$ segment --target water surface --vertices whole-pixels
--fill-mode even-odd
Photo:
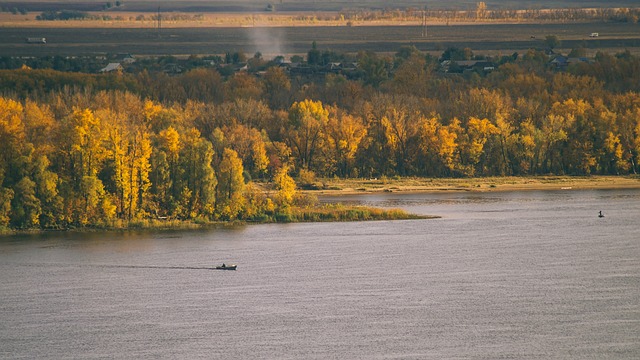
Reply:
[[[16,359],[129,359],[133,358],[244,359],[600,359],[640,359],[640,190],[500,192],[494,193],[388,194],[341,197],[342,201],[387,207],[399,207],[415,213],[443,216],[434,220],[256,225],[203,231],[94,233],[65,233],[0,238],[0,357]],[[223,262],[239,264],[238,271],[218,271],[206,269]],[[596,217],[600,209],[607,217]]]

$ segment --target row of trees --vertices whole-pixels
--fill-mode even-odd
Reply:
[[[271,67],[260,77],[242,71],[226,78],[213,69],[196,69],[178,76],[140,74],[92,75],[28,69],[0,71],[0,85],[5,94],[0,99],[0,226],[53,228],[162,217],[185,219],[254,219],[286,211],[295,199],[295,177],[302,186],[312,183],[314,175],[347,177],[416,176],[448,177],[505,175],[568,174],[636,174],[640,151],[640,59],[626,52],[615,56],[600,53],[592,64],[582,63],[562,73],[548,68],[538,52],[532,51],[512,62],[506,62],[486,77],[437,73],[429,57],[413,49],[402,49],[392,59],[362,52],[357,60],[363,77],[350,80],[339,74],[291,78],[281,67]],[[276,189],[268,197],[265,188]]]
[[[320,20],[372,21],[386,20],[419,21],[424,18],[430,21],[489,21],[493,20],[504,21],[609,21],[637,23],[640,16],[640,9],[636,8],[588,8],[528,9],[488,8],[485,2],[477,2],[474,10],[454,10],[443,8],[430,7],[426,9],[415,8],[374,10],[361,10],[343,11],[338,16],[324,15]]]
[[[431,7],[423,9],[414,7],[376,10],[362,9],[341,11],[335,14],[329,13],[309,15],[296,15],[291,18],[296,21],[309,22],[327,21],[331,22],[344,21],[351,23],[355,21],[419,21],[424,18],[430,21],[569,21],[611,21],[637,23],[640,18],[640,8],[587,8],[529,9],[488,8],[485,2],[477,2],[474,10],[462,10],[444,7],[440,8]],[[37,20],[66,20],[99,19],[103,17],[76,10],[62,10],[58,11],[46,11],[37,16]],[[203,19],[203,14],[190,15],[175,13],[163,13],[161,18],[173,21]],[[29,13],[26,8],[3,5],[0,10],[23,15]],[[99,6],[99,10],[109,10],[120,9],[124,4],[119,1],[105,3]],[[157,20],[157,15],[146,16],[141,15],[134,19],[138,21]],[[256,15],[260,21],[272,21],[271,17]],[[126,19],[119,16],[114,18],[108,17],[109,20],[133,20],[132,16]],[[266,10],[273,11],[273,4],[268,4]],[[85,6],[86,10],[91,10]]]
[[[286,211],[295,199],[295,183],[289,175],[289,153],[282,144],[266,143],[258,130],[240,125],[215,129],[205,137],[196,126],[206,127],[201,116],[207,113],[205,104],[191,104],[182,108],[169,108],[127,93],[113,91],[93,94],[76,94],[70,100],[59,94],[55,103],[45,104],[32,101],[20,102],[0,97],[0,218],[0,225],[18,228],[53,228],[110,224],[117,220],[131,221],[149,218],[163,218],[215,220],[251,219]],[[252,176],[266,178],[270,162],[279,164],[269,175],[273,180],[275,190],[271,196],[248,181]],[[282,158],[272,161],[268,159],[266,146],[278,148],[270,154],[279,154]]]

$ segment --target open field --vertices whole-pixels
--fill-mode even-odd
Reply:
[[[628,49],[633,52],[640,52],[640,25],[627,23],[608,23],[602,22],[586,23],[571,22],[567,23],[532,24],[458,24],[429,26],[427,38],[421,36],[422,28],[418,26],[320,26],[316,27],[300,26],[274,27],[212,27],[166,28],[159,30],[153,27],[145,28],[85,28],[81,29],[61,27],[0,27],[0,56],[33,56],[60,55],[64,56],[99,55],[110,53],[130,53],[140,56],[175,55],[204,55],[240,51],[250,54],[260,51],[267,59],[279,55],[304,54],[311,48],[311,43],[316,40],[319,50],[327,49],[339,52],[353,53],[363,50],[378,52],[394,52],[404,45],[413,45],[423,51],[439,54],[448,47],[471,48],[476,54],[510,54],[515,51],[523,52],[531,48],[544,48],[543,40],[546,35],[557,35],[562,42],[560,50],[564,51],[582,46],[592,54],[598,51],[616,52]],[[25,44],[26,37],[46,37],[47,44]],[[588,37],[591,32],[597,32],[601,35],[597,38]]]
[[[345,195],[363,193],[388,192],[432,192],[455,191],[511,191],[534,190],[559,190],[563,191],[591,189],[607,189],[640,188],[640,178],[636,176],[600,176],[580,177],[558,176],[541,176],[539,177],[502,177],[468,178],[453,179],[449,178],[409,178],[391,179],[387,178],[373,179],[326,179],[322,181],[327,190],[307,191],[319,195]]]
[[[340,11],[346,9],[368,8],[366,9],[403,8],[412,7],[417,8],[426,7],[436,9],[449,9],[466,10],[475,8],[477,0],[397,0],[392,2],[381,0],[277,0],[272,2],[278,11]],[[159,5],[166,11],[212,12],[247,11],[262,11],[269,1],[259,0],[178,0],[170,1],[144,0],[123,0],[122,10],[154,12]],[[637,0],[611,0],[607,1],[597,0],[484,0],[489,9],[523,9],[573,8],[628,7],[637,6]],[[38,11],[68,9],[84,11],[98,11],[107,1],[101,0],[40,0],[12,1],[0,1],[5,7],[24,7],[31,11]]]

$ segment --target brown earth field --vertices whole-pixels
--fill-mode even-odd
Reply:
[[[314,40],[319,49],[347,53],[356,53],[362,50],[380,53],[393,53],[404,45],[413,45],[422,51],[440,55],[447,47],[470,48],[477,54],[490,55],[510,55],[514,52],[522,53],[531,48],[543,49],[545,35],[556,35],[562,42],[559,51],[566,52],[573,48],[584,47],[591,56],[598,51],[613,53],[626,50],[640,54],[640,24],[603,22],[530,23],[436,24],[427,26],[427,37],[422,37],[422,27],[418,24],[370,24],[366,26],[326,25],[264,26],[202,26],[194,23],[173,27],[168,26],[159,29],[151,22],[144,27],[101,26],[99,21],[80,22],[69,27],[62,22],[37,22],[38,26],[24,26],[0,24],[0,56],[45,56],[50,55],[73,56],[96,56],[118,53],[129,53],[139,56],[160,56],[217,55],[231,52],[240,51],[250,55],[259,52],[267,59],[280,55],[306,54]],[[29,44],[24,40],[28,37],[45,37],[47,44]],[[594,32],[600,33],[599,37],[593,38],[588,35]]]
[[[541,190],[558,191],[593,190],[620,189],[640,189],[640,176],[597,176],[581,177],[559,176],[540,176],[538,177],[496,177],[451,179],[447,178],[403,178],[395,179],[387,178],[365,179],[323,179],[317,183],[322,185],[322,190],[311,190],[306,192],[320,196],[325,195],[331,196],[361,194],[381,192],[396,192],[400,193],[415,192],[484,192],[507,191],[537,191]]]

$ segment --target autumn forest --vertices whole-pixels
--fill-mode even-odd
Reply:
[[[544,52],[535,50],[494,59],[495,69],[457,73],[444,73],[437,58],[407,46],[392,56],[363,52],[356,55],[357,69],[351,76],[340,73],[290,74],[281,66],[263,66],[264,71],[241,71],[226,75],[213,68],[198,68],[179,74],[147,71],[99,75],[26,68],[0,71],[0,227],[56,229],[127,223],[149,219],[175,219],[195,221],[261,220],[287,213],[292,206],[312,200],[300,195],[295,189],[314,186],[315,177],[391,177],[396,176],[459,177],[547,175],[636,174],[640,157],[640,58],[628,52],[616,54],[598,53],[592,61],[556,68]]]

